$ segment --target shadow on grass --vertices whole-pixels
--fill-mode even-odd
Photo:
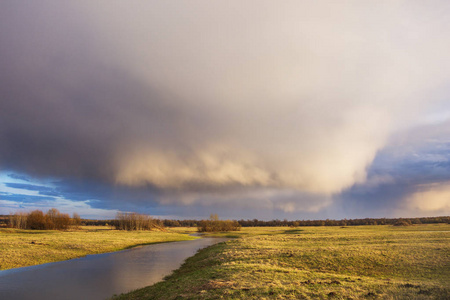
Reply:
[[[286,230],[281,233],[285,234],[298,234],[304,231],[305,230],[299,229],[289,229],[291,230]]]

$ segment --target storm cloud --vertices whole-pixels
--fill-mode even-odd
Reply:
[[[102,194],[101,199],[115,204],[125,198],[134,203],[156,202],[168,205],[182,205],[262,207],[289,212],[303,211],[317,212],[332,204],[338,194],[351,192],[370,181],[369,170],[379,152],[394,143],[391,137],[448,110],[450,71],[449,4],[445,1],[409,2],[399,1],[284,1],[280,3],[269,1],[182,1],[175,4],[167,1],[86,1],[66,2],[45,0],[41,1],[3,1],[0,5],[0,167],[41,177],[57,177],[76,182],[94,182],[120,191],[121,198]],[[418,207],[419,199],[437,184],[428,182],[423,191],[407,201]],[[445,194],[449,190],[440,184],[438,190]]]

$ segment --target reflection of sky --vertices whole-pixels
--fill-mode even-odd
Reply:
[[[60,262],[3,271],[8,275],[0,277],[0,293],[3,299],[103,299],[133,290],[151,285],[161,280],[179,267],[186,258],[195,254],[198,250],[225,240],[218,238],[205,238],[189,241],[157,244],[140,247],[117,252],[91,255],[76,259]]]

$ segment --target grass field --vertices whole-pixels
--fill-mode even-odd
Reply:
[[[70,259],[84,256],[90,254],[94,254],[110,252],[129,248],[138,245],[195,239],[185,234],[183,230],[162,232],[164,231],[123,231],[113,230],[108,227],[92,226],[84,226],[80,230],[66,231],[44,230],[29,230],[7,229],[0,229],[0,270],[40,264]]]
[[[450,225],[445,224],[437,225],[419,225],[404,227],[382,226],[278,228],[245,228],[240,232],[231,234],[239,238],[205,249],[186,261],[183,266],[163,282],[120,296],[119,299],[450,299]]]

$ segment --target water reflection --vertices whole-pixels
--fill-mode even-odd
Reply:
[[[31,299],[35,300],[44,299],[103,299],[132,290],[153,284],[159,281],[179,267],[185,259],[195,254],[197,250],[225,240],[216,238],[206,238],[197,240],[150,245],[114,253],[94,255],[68,261],[53,263],[36,266],[0,271],[0,299]]]

